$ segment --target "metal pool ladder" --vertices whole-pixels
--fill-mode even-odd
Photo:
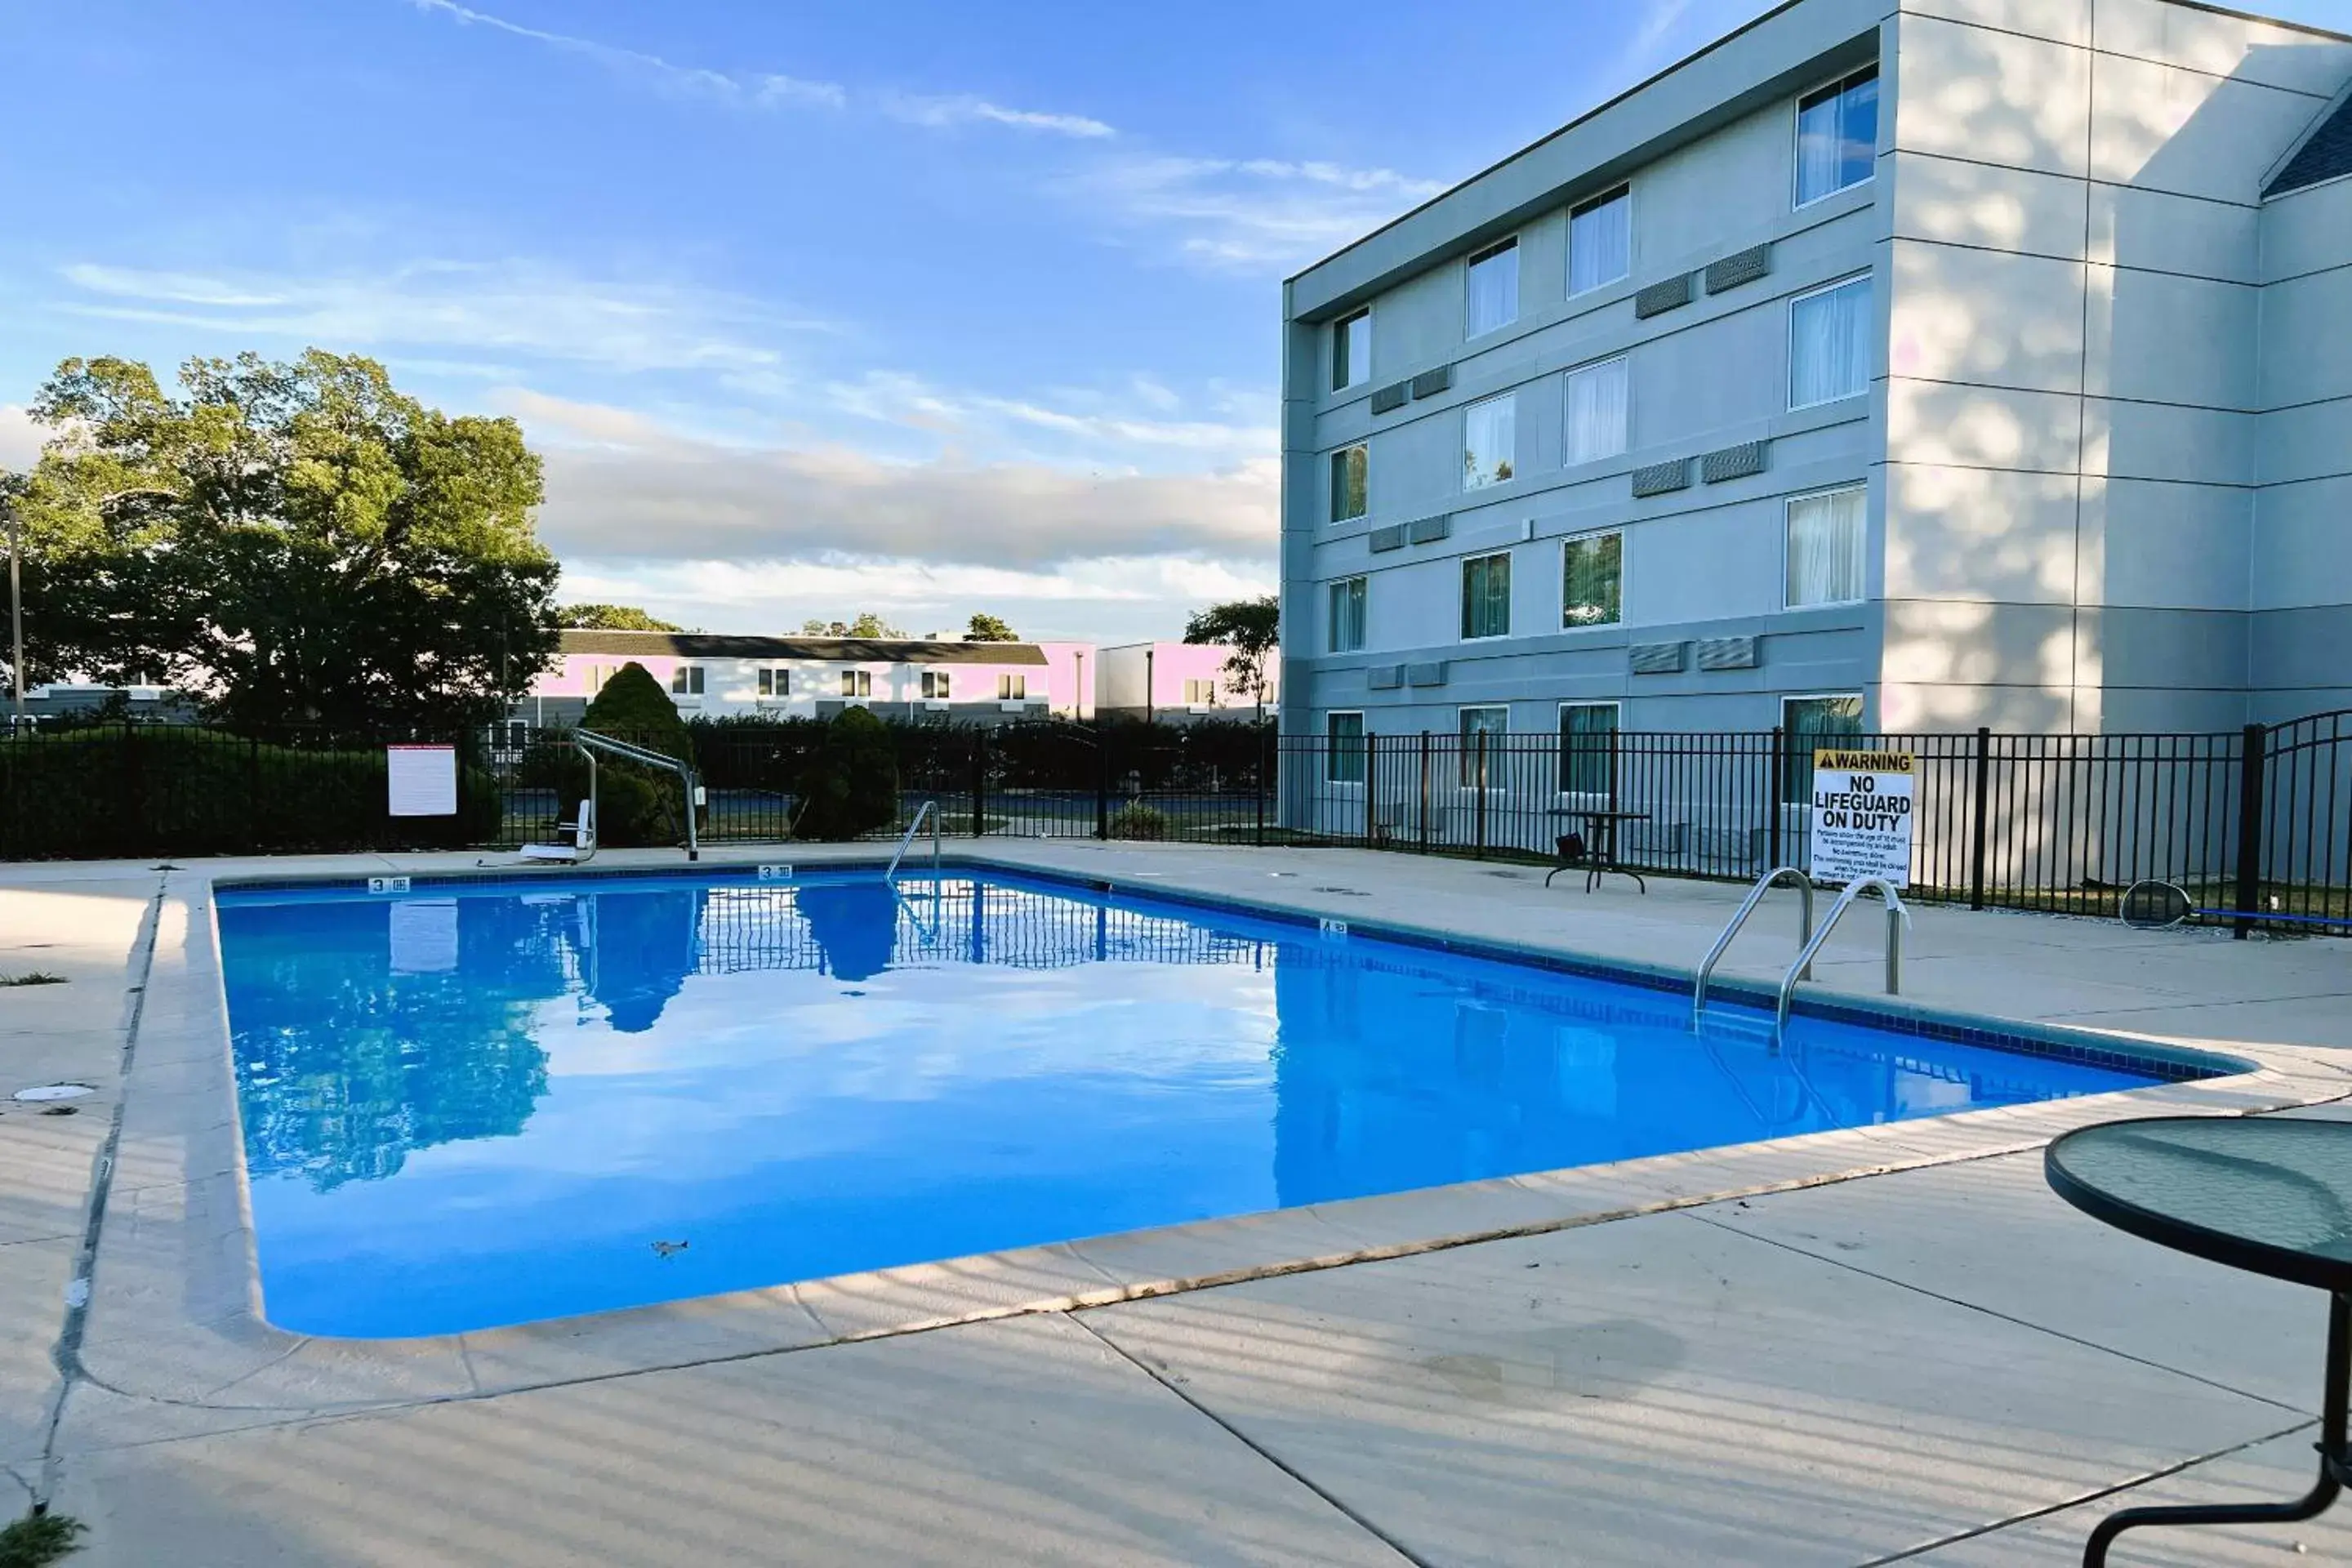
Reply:
[[[939,812],[936,798],[924,801],[899,841],[886,872],[886,881],[895,884],[895,878],[904,856],[927,817],[931,822],[931,858],[934,879],[940,875],[941,867],[941,846]]]
[[[1776,1036],[1785,1028],[1794,986],[1808,972],[1813,959],[1848,908],[1864,892],[1875,889],[1883,899],[1886,915],[1885,951],[1885,990],[1888,994],[1899,994],[1903,931],[1909,918],[1895,889],[1887,880],[1871,876],[1851,883],[1835,901],[1818,932],[1804,946],[1795,965],[1790,970],[1779,987],[1775,1025]]]
[[[1815,884],[1804,869],[1792,866],[1782,866],[1769,872],[1758,880],[1710,950],[1699,969],[1694,993],[1692,1029],[1698,1032],[1712,972],[1767,891],[1781,879],[1793,878],[1801,894],[1800,947],[1804,950],[1811,941]]]

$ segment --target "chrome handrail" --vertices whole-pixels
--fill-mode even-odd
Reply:
[[[1757,881],[1701,964],[1695,985],[1692,1021],[1693,1032],[1698,1032],[1711,973],[1739,930],[1769,889],[1784,878],[1794,877],[1801,893],[1800,947],[1803,947],[1811,940],[1814,884],[1808,873],[1795,866],[1781,866],[1771,870]]]
[[[936,798],[923,803],[901,838],[886,871],[885,880],[895,885],[895,878],[904,856],[927,817],[931,821],[932,871],[935,878],[939,876],[941,867],[941,847],[940,820]]]
[[[591,799],[594,798],[596,779],[594,752],[597,749],[639,764],[675,773],[681,778],[688,853],[690,861],[699,861],[697,815],[700,788],[698,774],[690,765],[667,754],[596,731],[582,729],[572,731],[574,744],[591,764]]]
[[[1874,889],[1883,897],[1886,911],[1885,989],[1887,994],[1899,994],[1903,930],[1909,917],[1896,889],[1886,879],[1872,877],[1858,879],[1848,886],[1834,903],[1817,934],[1807,943],[1779,987],[1776,1012],[1776,1033],[1785,1028],[1794,986],[1804,974],[1847,909],[1864,892]]]

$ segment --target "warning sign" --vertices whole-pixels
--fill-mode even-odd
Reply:
[[[1907,888],[1913,840],[1916,754],[1907,752],[1822,750],[1815,750],[1812,813],[1808,871],[1818,882],[1846,883],[1866,877],[1882,878],[1898,889]]]

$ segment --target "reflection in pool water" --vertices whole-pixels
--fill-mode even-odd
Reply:
[[[782,886],[662,877],[423,888],[404,898],[224,889],[218,910],[267,1313],[280,1327],[330,1335],[410,1335],[509,1323],[1156,1225],[2131,1085],[2123,1073],[1800,1018],[1783,1053],[1735,1011],[1695,1037],[1674,994],[1369,940],[1329,941],[1293,924],[1007,877],[904,878],[902,898],[869,874]]]

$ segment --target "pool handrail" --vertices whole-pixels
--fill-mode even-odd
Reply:
[[[688,856],[690,861],[698,861],[697,811],[700,788],[697,773],[690,765],[667,754],[584,728],[572,731],[573,744],[590,763],[592,799],[596,781],[594,752],[599,750],[640,765],[675,773],[681,780]]]
[[[895,887],[896,876],[904,856],[927,817],[930,820],[932,871],[935,879],[940,875],[941,868],[941,843],[938,801],[934,798],[924,801],[900,839],[886,870],[885,880]]]
[[[1756,882],[1700,965],[1695,984],[1692,1015],[1692,1031],[1698,1032],[1712,972],[1767,891],[1783,879],[1794,877],[1801,895],[1800,948],[1804,948],[1811,940],[1815,884],[1805,869],[1792,865],[1774,868]]]
[[[1778,993],[1775,1023],[1776,1036],[1785,1029],[1794,986],[1807,973],[1817,952],[1825,943],[1846,910],[1865,891],[1875,890],[1883,898],[1886,914],[1885,950],[1885,993],[1890,995],[1900,994],[1902,933],[1909,917],[1897,890],[1888,879],[1867,876],[1850,883],[1833,904],[1826,919],[1781,982]]]

